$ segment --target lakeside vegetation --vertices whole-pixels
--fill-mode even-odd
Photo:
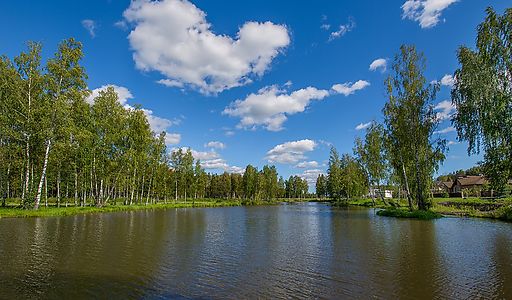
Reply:
[[[316,201],[319,199],[311,198],[278,198],[268,201],[253,201],[249,199],[236,199],[208,198],[196,199],[193,198],[189,199],[180,199],[180,201],[174,201],[144,204],[139,204],[125,205],[125,201],[112,202],[105,206],[100,207],[92,205],[88,206],[75,206],[72,202],[67,206],[57,206],[56,199],[50,199],[47,206],[41,206],[38,210],[28,209],[24,209],[19,206],[19,200],[12,199],[6,202],[5,206],[0,206],[0,218],[39,217],[47,217],[68,216],[81,214],[98,213],[104,213],[126,211],[165,209],[186,208],[228,207],[241,206],[277,205],[281,203],[296,203],[310,201]]]
[[[416,214],[417,210],[412,211],[408,210],[408,204],[406,199],[388,199],[385,204],[381,199],[377,199],[374,204],[370,198],[358,198],[356,199],[350,199],[347,203],[348,206],[354,206],[369,207],[381,209],[379,215],[385,216],[406,217],[414,218],[418,217],[422,219],[428,219],[427,217],[437,218],[441,216],[471,217],[497,219],[505,221],[512,221],[512,198],[496,199],[468,198],[431,198],[431,206],[427,214],[420,213]],[[393,205],[388,204],[393,202]]]
[[[9,206],[0,208],[0,218],[11,217],[47,217],[68,216],[81,214],[98,213],[118,212],[123,211],[131,211],[153,209],[189,208],[204,207],[220,207],[239,206],[243,204],[239,201],[231,200],[198,199],[197,201],[177,202],[150,204],[146,205],[144,204],[124,205],[121,203],[111,204],[107,206],[100,207],[94,206],[85,206],[87,207],[78,206],[58,207],[53,205],[34,210],[21,209],[14,206]]]
[[[299,176],[290,176],[287,180],[279,175],[275,166],[267,165],[260,169],[253,166],[220,174],[207,173],[190,149],[182,148],[169,150],[166,145],[166,132],[152,132],[146,111],[139,107],[123,106],[112,86],[94,96],[86,86],[87,75],[80,62],[83,57],[82,45],[72,38],[62,42],[54,56],[43,64],[40,43],[29,43],[27,51],[12,59],[0,56],[0,205],[0,216],[39,216],[156,208],[272,204],[282,201],[306,200],[309,195],[307,181]],[[384,83],[388,100],[383,108],[383,123],[372,122],[364,137],[355,139],[352,153],[339,154],[333,146],[330,152],[327,174],[321,174],[316,180],[316,194],[319,199],[329,198],[335,205],[355,205],[383,208],[382,214],[412,217],[446,215],[485,217],[512,220],[512,208],[509,200],[460,199],[433,199],[433,178],[447,153],[447,141],[436,134],[441,119],[433,108],[440,83],[426,81],[426,57],[412,45],[403,45],[394,60],[391,73]],[[484,161],[471,171],[485,175],[495,196],[510,196],[505,184],[512,176],[512,115],[510,111],[512,100],[510,45],[504,32],[512,23],[512,8],[500,16],[489,7],[485,21],[479,26],[476,51],[463,46],[458,51],[460,67],[455,73],[452,101],[458,112],[451,118],[460,140],[469,142],[468,153],[484,152]],[[383,192],[386,188],[403,197],[400,201],[386,198]]]
[[[510,197],[510,189],[507,185],[512,176],[512,109],[512,81],[509,74],[512,69],[510,34],[509,29],[512,23],[512,9],[507,9],[503,15],[499,15],[490,7],[486,10],[487,16],[477,29],[476,50],[461,45],[457,54],[460,67],[455,71],[453,87],[451,92],[452,104],[456,111],[452,116],[439,115],[435,110],[434,101],[440,86],[438,82],[428,82],[424,74],[427,66],[425,56],[412,45],[403,45],[393,61],[391,75],[384,81],[388,99],[383,108],[383,124],[373,121],[368,128],[364,139],[357,138],[354,143],[353,155],[347,153],[340,156],[334,146],[331,150],[327,175],[317,177],[316,187],[318,197],[329,197],[338,205],[360,205],[385,208],[378,214],[387,216],[433,218],[443,214],[496,218],[511,221],[512,202],[499,200],[461,200],[446,199],[442,201],[433,198],[434,175],[446,158],[448,142],[440,136],[438,127],[441,121],[449,118],[457,131],[459,141],[468,141],[468,154],[484,152],[484,161],[471,171],[477,171],[488,179],[490,192],[495,198]],[[383,189],[389,189],[400,195],[407,201],[405,205],[385,197]],[[369,195],[372,200],[358,201],[364,195]]]

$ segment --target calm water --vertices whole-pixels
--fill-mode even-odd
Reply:
[[[301,204],[266,207],[244,207],[145,211],[52,218],[0,219],[0,298],[10,299],[29,298],[233,298],[400,298],[404,299],[435,298],[512,298],[512,224],[486,220],[447,218],[434,221],[400,220],[375,216],[373,210],[355,209],[334,209],[322,204]]]

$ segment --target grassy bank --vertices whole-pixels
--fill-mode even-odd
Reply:
[[[436,198],[432,199],[432,205],[428,213],[422,212],[408,211],[408,204],[406,199],[388,199],[385,204],[380,198],[375,199],[375,204],[370,198],[358,198],[340,202],[331,202],[335,206],[349,206],[372,207],[384,209],[379,215],[406,218],[410,218],[427,219],[436,218],[440,215],[447,215],[461,217],[473,217],[498,219],[506,221],[512,221],[512,198],[498,199],[466,198]]]
[[[42,217],[65,216],[81,214],[117,212],[122,211],[131,211],[149,209],[160,209],[181,208],[204,207],[217,207],[240,206],[242,202],[238,201],[227,200],[215,201],[194,201],[165,203],[142,205],[136,204],[138,205],[110,205],[102,207],[89,206],[85,207],[77,207],[73,206],[63,207],[64,206],[58,207],[54,206],[44,207],[44,206],[37,210],[25,209],[10,206],[8,207],[0,207],[0,218],[13,217]]]
[[[463,217],[470,217],[487,218],[498,219],[506,221],[512,221],[512,199],[509,198],[505,199],[497,199],[493,200],[489,199],[473,198],[467,198],[463,199],[459,198],[435,198],[432,202],[432,211],[445,215],[449,215]]]
[[[72,204],[66,207],[62,204],[59,208],[54,201],[50,201],[47,207],[43,205],[37,210],[19,208],[19,200],[14,200],[8,201],[6,207],[0,207],[0,218],[27,217],[46,217],[67,216],[80,214],[101,213],[155,209],[189,208],[212,207],[252,206],[255,205],[274,205],[283,202],[304,202],[308,199],[290,199],[277,199],[273,201],[266,201],[258,202],[242,199],[238,200],[228,199],[198,199],[194,200],[190,199],[186,201],[181,200],[177,202],[171,201],[172,202],[151,204],[146,205],[142,204],[124,205],[122,202],[114,203],[101,207],[91,206],[80,207]]]

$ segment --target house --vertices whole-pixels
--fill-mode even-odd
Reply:
[[[455,193],[459,193],[465,190],[482,190],[483,187],[488,184],[488,180],[483,176],[479,175],[477,176],[458,176],[453,184],[451,191],[451,192]]]
[[[454,184],[454,182],[452,181],[435,181],[432,189],[432,193],[435,195],[443,194],[452,192],[452,188]]]
[[[382,190],[375,188],[371,188],[370,191],[369,196],[371,197],[380,198],[381,196],[386,199],[392,199],[393,197],[393,192],[390,190]]]
[[[488,188],[490,182],[482,175],[467,175],[462,176],[457,176],[454,181],[435,181],[432,190],[431,190],[434,197],[441,197],[446,196],[446,193],[448,193],[450,197],[461,197],[463,198],[471,196],[476,197],[491,197],[496,196],[494,192]],[[512,180],[508,180],[508,185],[512,187]]]

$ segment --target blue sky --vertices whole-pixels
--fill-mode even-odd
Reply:
[[[414,44],[427,58],[426,78],[430,81],[437,80],[443,83],[435,104],[440,103],[438,110],[445,118],[454,112],[448,103],[450,91],[450,76],[457,67],[456,50],[461,45],[474,46],[476,26],[483,20],[485,7],[490,4],[501,13],[512,1],[444,0],[356,1],[187,1],[169,0],[162,2],[98,0],[94,1],[4,1],[0,21],[0,53],[13,57],[23,50],[28,40],[43,42],[45,58],[52,54],[61,40],[72,36],[83,42],[85,55],[83,63],[89,76],[88,85],[91,90],[115,84],[125,105],[140,104],[146,110],[154,129],[169,132],[169,147],[191,147],[212,171],[238,171],[249,163],[261,167],[267,163],[275,164],[282,175],[300,174],[311,179],[324,170],[331,143],[342,153],[352,152],[354,138],[364,134],[364,123],[383,120],[381,110],[386,100],[383,81],[388,74],[391,61],[401,44]],[[456,143],[456,133],[452,132],[439,133],[451,142],[449,154],[439,173],[470,167],[480,160],[478,156],[467,157],[465,143]],[[441,122],[440,131],[451,126],[449,120]]]

